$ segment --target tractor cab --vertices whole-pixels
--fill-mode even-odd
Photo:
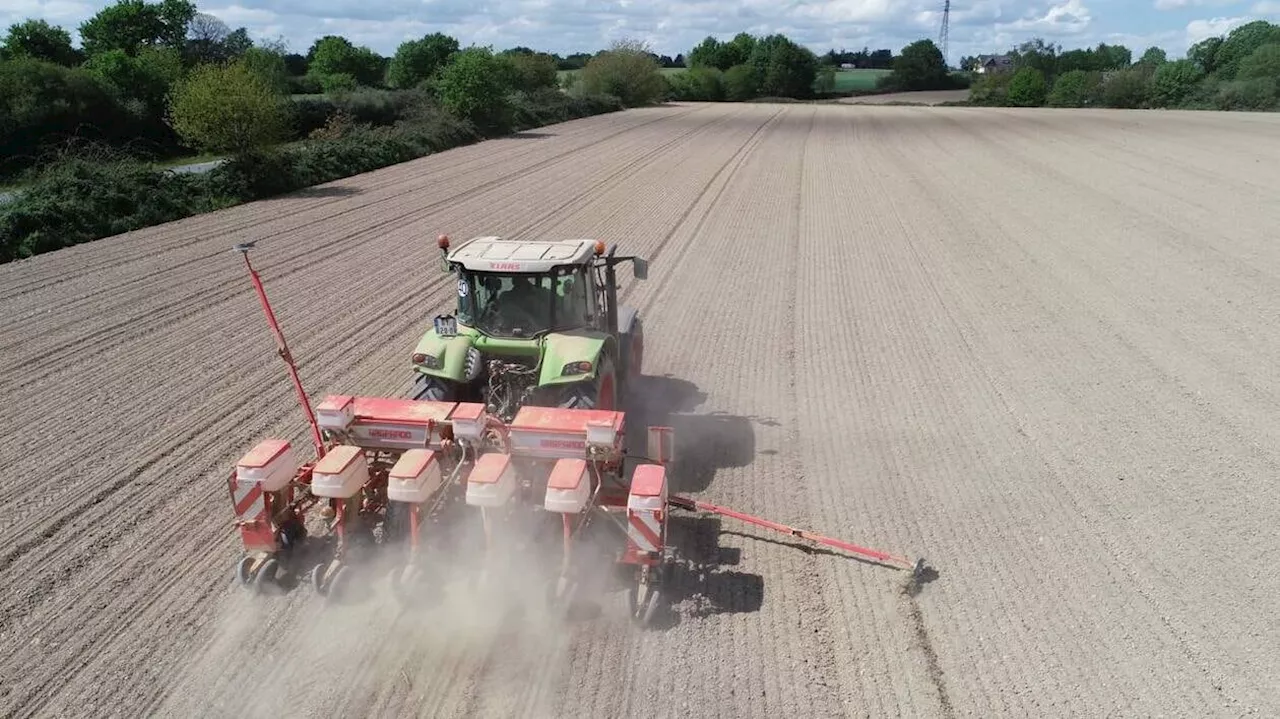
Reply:
[[[463,265],[457,266],[457,295],[456,318],[458,324],[472,328],[489,338],[528,339],[553,331],[567,331],[588,327],[604,328],[593,274],[587,264],[560,265],[543,272],[512,272],[477,270]]]
[[[638,366],[642,343],[637,312],[617,305],[616,266],[620,262],[633,261],[636,279],[644,279],[648,268],[642,258],[616,256],[597,240],[520,241],[491,236],[476,237],[452,249],[446,235],[438,240],[446,271],[456,276],[455,312],[438,316],[415,348],[413,362],[417,377],[410,396],[420,399],[485,402],[499,416],[513,415],[521,405],[612,408],[621,381]]]

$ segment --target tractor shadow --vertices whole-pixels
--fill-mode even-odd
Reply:
[[[668,518],[668,547],[676,551],[668,564],[654,611],[645,630],[662,632],[678,626],[685,621],[703,619],[717,615],[753,613],[761,609],[764,598],[764,581],[761,576],[732,569],[740,563],[741,555],[737,548],[720,546],[721,518],[713,516],[673,515]],[[589,565],[594,576],[566,609],[565,618],[572,623],[588,623],[599,618],[612,607],[622,609],[627,606],[626,594],[635,584],[635,569],[633,565],[617,563],[613,552],[616,541],[610,532],[591,545],[595,557]]]
[[[737,416],[716,412],[696,412],[697,408],[706,401],[707,395],[690,382],[669,376],[643,375],[632,380],[632,387],[626,402],[629,426],[627,440],[631,455],[642,456],[646,454],[646,426],[668,426],[674,428],[675,460],[669,474],[671,491],[678,493],[704,491],[710,486],[718,470],[748,466],[755,459],[756,439],[752,421],[767,425],[777,425],[773,420]]]
[[[651,620],[650,629],[660,631],[677,627],[682,621],[702,619],[722,614],[754,613],[761,609],[764,599],[764,579],[759,575],[733,570],[741,561],[741,553],[738,548],[721,546],[719,538],[722,533],[720,517],[711,516],[700,517],[672,515],[668,525],[669,539],[679,552],[669,571],[660,602]]]

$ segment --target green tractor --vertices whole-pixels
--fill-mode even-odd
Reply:
[[[617,248],[595,240],[517,241],[494,236],[476,237],[451,250],[448,236],[438,238],[446,272],[456,274],[456,314],[439,316],[414,349],[412,361],[417,377],[409,396],[422,400],[483,402],[492,414],[509,422],[524,405],[589,409],[618,409],[629,380],[641,374],[644,331],[636,309],[618,305],[615,266],[630,260],[636,280],[647,278],[647,263],[643,258],[614,256]]]

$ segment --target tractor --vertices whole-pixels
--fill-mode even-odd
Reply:
[[[446,234],[437,238],[445,272],[456,275],[456,304],[454,314],[439,315],[414,348],[411,365],[416,375],[409,398],[420,400],[483,403],[489,413],[509,423],[523,406],[616,410],[634,378],[641,374],[643,352],[643,327],[636,309],[618,305],[616,266],[632,261],[634,278],[647,279],[647,261],[639,257],[616,255],[617,246],[590,239],[541,241],[505,239],[497,236],[476,237],[452,248]]]

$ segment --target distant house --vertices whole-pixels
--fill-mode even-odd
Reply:
[[[999,72],[1006,72],[1012,70],[1013,66],[1013,59],[1009,54],[1003,55],[982,55],[978,56],[975,72],[979,74],[985,74]]]

